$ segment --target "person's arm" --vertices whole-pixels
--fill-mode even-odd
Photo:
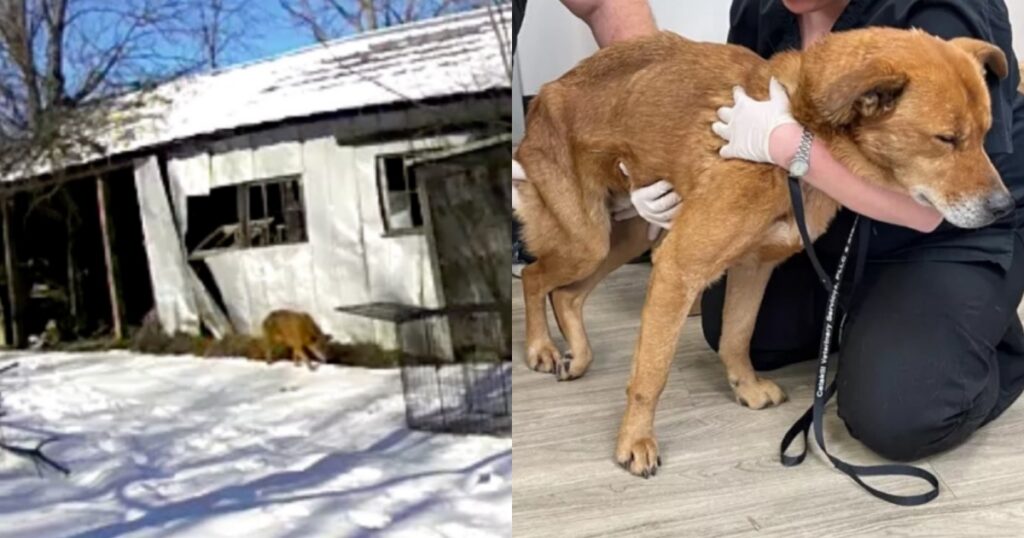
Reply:
[[[784,87],[774,77],[769,83],[769,99],[765,101],[754,100],[741,88],[734,88],[733,106],[720,108],[717,113],[720,120],[712,125],[712,130],[728,142],[719,152],[722,157],[774,164],[787,169],[797,150],[803,129],[791,115],[788,96]],[[812,146],[809,172],[804,176],[804,181],[824,192],[845,207],[872,219],[925,232],[933,231],[942,221],[942,217],[935,209],[921,205],[907,195],[881,187],[855,175],[833,158],[822,141],[815,140]]]
[[[821,141],[816,138],[812,145],[809,171],[802,179],[851,210],[874,220],[902,226],[926,233],[935,230],[943,220],[942,215],[932,207],[919,204],[909,196],[871,183],[855,175],[833,157]],[[785,124],[774,129],[770,136],[770,157],[775,164],[787,169],[798,148],[802,130],[797,124]]]
[[[576,16],[588,25],[600,47],[604,47],[612,43],[651,34],[658,30],[647,0],[562,0],[563,4]]]

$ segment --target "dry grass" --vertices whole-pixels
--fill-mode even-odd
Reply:
[[[268,350],[268,345],[264,338],[238,334],[228,335],[218,340],[207,336],[198,336],[181,333],[169,335],[151,328],[143,327],[136,332],[127,345],[101,347],[101,349],[124,348],[144,353],[161,355],[188,354],[211,358],[232,357],[263,361],[274,362],[280,360],[290,360],[289,350],[282,346],[274,346]],[[369,343],[344,344],[331,341],[326,347],[327,363],[372,368],[389,368],[398,366],[401,352],[392,350],[386,350],[375,344]]]
[[[263,337],[238,334],[231,334],[219,339],[203,336],[180,333],[169,335],[163,332],[155,316],[148,316],[141,326],[131,329],[129,338],[121,340],[107,337],[61,342],[45,348],[76,352],[121,349],[155,355],[192,355],[211,358],[245,358],[251,360],[274,362],[281,360],[291,360],[290,352],[286,347],[277,345],[270,347]],[[332,364],[356,366],[368,368],[393,368],[401,365],[402,352],[395,350],[388,350],[372,343],[350,343],[328,342],[325,349],[326,362]]]

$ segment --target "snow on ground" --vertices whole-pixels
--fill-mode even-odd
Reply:
[[[47,446],[47,454],[73,469],[69,478],[47,471],[40,478],[30,462],[0,453],[0,536],[52,537],[161,536],[233,537],[398,536],[425,538],[436,536],[508,536],[511,528],[511,439],[480,436],[431,435],[406,429],[399,371],[324,366],[314,373],[281,362],[270,366],[241,360],[143,356],[120,352],[72,354],[0,354],[0,367],[15,358],[21,365],[0,377],[0,388],[8,414],[3,431],[7,442],[28,441],[56,433],[61,439]]]

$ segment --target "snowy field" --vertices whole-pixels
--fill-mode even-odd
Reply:
[[[0,453],[0,536],[49,537],[164,536],[231,537],[403,536],[420,538],[509,536],[511,531],[511,438],[435,435],[406,430],[399,372],[326,366],[313,373],[281,362],[271,366],[239,360],[141,356],[115,352],[70,354],[0,354],[0,367],[15,359],[21,366],[0,376],[0,388],[8,414],[3,432],[7,442],[26,444],[49,435],[60,435],[60,440],[47,446],[46,453],[73,470],[68,478],[48,471],[40,478],[31,462]]]

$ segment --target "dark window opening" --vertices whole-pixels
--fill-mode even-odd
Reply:
[[[186,245],[192,257],[200,257],[214,251],[251,248],[299,243],[308,241],[302,184],[299,177],[292,176],[211,189],[209,196],[194,196],[188,198],[188,226],[186,236]]]
[[[381,210],[386,232],[390,233],[420,229],[424,223],[420,202],[417,192],[416,178],[414,169],[408,166],[406,160],[412,155],[406,154],[382,155],[377,157],[377,168]]]

